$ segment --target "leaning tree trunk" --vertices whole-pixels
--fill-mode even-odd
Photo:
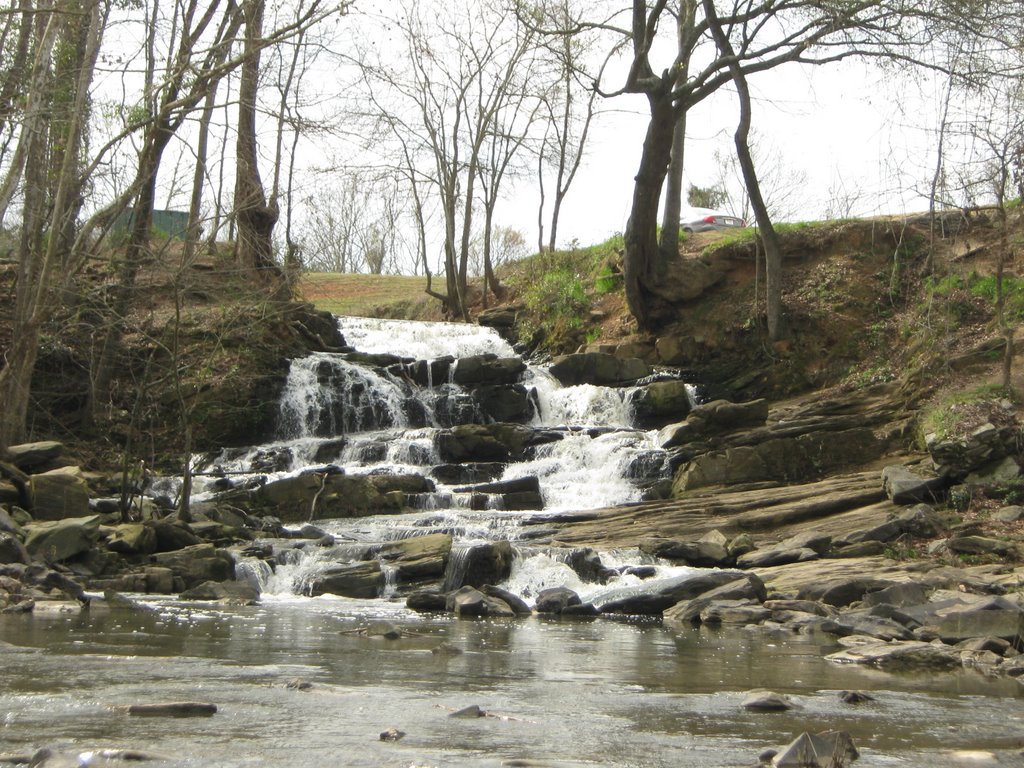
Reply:
[[[255,269],[261,276],[281,277],[273,258],[272,234],[279,216],[276,202],[267,202],[258,166],[258,149],[256,137],[256,112],[264,4],[264,0],[245,0],[245,54],[240,75],[238,125],[236,147],[235,215],[236,221],[236,257],[241,265]]]
[[[768,336],[772,342],[782,338],[784,334],[782,319],[782,260],[780,243],[771,221],[762,195],[749,145],[749,138],[751,123],[751,100],[746,77],[737,61],[733,48],[716,15],[713,0],[703,0],[709,28],[722,55],[731,61],[730,73],[737,90],[740,106],[740,120],[734,137],[738,160],[765,253],[765,277]]]
[[[660,197],[670,159],[676,114],[673,108],[670,83],[649,96],[650,119],[641,157],[640,167],[635,180],[631,209],[624,237],[624,279],[627,304],[641,331],[652,330],[652,296],[651,291],[664,267],[663,255],[659,248],[657,231]]]

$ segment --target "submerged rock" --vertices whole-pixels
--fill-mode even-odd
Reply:
[[[140,704],[130,705],[126,709],[128,715],[142,717],[210,717],[218,711],[217,705],[211,703],[195,702],[166,702],[168,703]]]
[[[748,692],[741,704],[744,709],[761,712],[782,712],[792,709],[797,706],[785,695],[766,690],[754,690]]]

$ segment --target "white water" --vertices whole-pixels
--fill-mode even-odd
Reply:
[[[534,447],[530,460],[508,464],[497,481],[537,476],[544,502],[543,511],[502,512],[500,496],[492,496],[486,510],[469,510],[471,494],[454,491],[457,486],[436,482],[437,491],[418,502],[424,508],[407,514],[318,522],[318,526],[343,541],[378,542],[437,532],[451,532],[458,547],[475,542],[521,539],[523,517],[610,506],[641,499],[642,486],[628,475],[645,475],[664,458],[656,443],[656,433],[633,429],[629,403],[632,390],[585,385],[564,387],[542,367],[530,366],[522,379],[538,408],[531,427],[559,430],[562,439]],[[293,361],[280,405],[280,442],[218,456],[214,465],[233,478],[251,471],[272,480],[318,465],[336,464],[349,473],[423,473],[442,462],[436,446],[440,420],[438,407],[457,402],[456,413],[479,420],[463,390],[447,382],[428,382],[428,387],[416,387],[395,368],[388,371],[348,361],[343,355],[321,353]],[[393,354],[409,360],[459,359],[473,355],[515,356],[514,350],[491,329],[462,324],[402,322],[344,317],[338,321],[347,343],[362,354]],[[249,572],[245,575],[269,595],[302,594],[312,577],[338,560],[334,550],[309,547],[307,552],[287,551],[274,572]],[[590,595],[599,585],[583,585],[568,566],[544,554],[518,558],[508,587],[529,596],[545,586],[565,585]],[[210,481],[197,481],[196,499],[209,497],[214,490]],[[639,580],[625,575],[616,581],[617,587]],[[385,592],[394,592],[393,571]],[[612,555],[604,555],[607,566],[615,565]]]

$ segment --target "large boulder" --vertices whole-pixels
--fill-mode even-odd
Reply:
[[[324,594],[333,594],[352,598],[369,599],[378,597],[384,583],[384,577],[378,560],[334,565],[316,575],[307,585],[306,593],[311,596],[318,596]]]
[[[524,425],[504,423],[496,423],[487,425],[471,424],[459,425],[439,434],[437,438],[437,446],[442,460],[450,462],[504,462],[523,459],[526,449],[534,443],[534,430]]]
[[[444,574],[452,547],[452,534],[436,533],[385,543],[376,551],[376,555],[397,568],[401,576],[408,580],[434,576],[440,576]]]
[[[98,540],[101,516],[96,515],[52,521],[36,522],[24,526],[26,535],[25,546],[30,555],[35,559],[56,562],[64,561],[91,549]]]
[[[26,564],[30,562],[31,558],[27,550],[21,540],[16,536],[10,533],[4,532],[0,532],[0,564],[22,563]]]
[[[176,583],[180,582],[182,591],[207,581],[222,581],[233,579],[235,575],[234,560],[226,550],[217,549],[212,543],[202,543],[171,552],[158,553],[151,556],[155,564],[171,570]]]
[[[464,586],[448,595],[446,601],[446,610],[460,617],[479,616],[504,617],[511,617],[516,615],[514,610],[506,603],[498,597],[487,595],[470,586]]]
[[[87,516],[89,512],[89,489],[83,473],[78,467],[64,467],[34,475],[29,477],[29,492],[33,516],[37,520],[58,520],[66,518],[77,518]]]
[[[679,380],[669,380],[650,383],[637,390],[631,398],[634,423],[639,427],[646,429],[660,428],[667,424],[679,421],[687,416],[691,408],[691,395],[689,385]]]
[[[504,358],[499,358],[491,353],[461,358],[456,361],[452,378],[454,383],[465,386],[472,385],[504,385],[518,382],[527,368],[525,363],[520,357]]]
[[[497,584],[507,579],[510,574],[514,556],[511,544],[507,541],[496,541],[488,543],[465,546],[452,552],[445,575],[443,591],[451,591],[464,586],[479,588],[487,584]]]
[[[26,472],[31,472],[48,465],[63,454],[64,448],[62,443],[55,441],[39,441],[35,442],[10,446],[7,451],[12,463],[19,469]]]
[[[254,502],[265,512],[273,515],[285,523],[296,523],[322,519],[358,517],[371,515],[400,513],[405,506],[408,495],[434,491],[434,486],[431,481],[418,475],[350,475],[339,472],[336,468],[327,468],[320,471],[312,470],[296,476],[279,479],[260,487],[253,495]]]
[[[582,384],[590,384],[606,386],[629,386],[650,375],[653,371],[650,366],[638,358],[621,358],[610,354],[595,352],[584,352],[556,357],[548,371],[565,386],[572,386]]]
[[[528,389],[520,383],[511,385],[492,385],[475,387],[472,391],[471,395],[478,408],[489,420],[497,422],[510,422],[521,423],[529,421],[533,417],[534,410]]]
[[[931,473],[916,471],[901,465],[892,465],[884,468],[882,472],[883,487],[888,497],[896,504],[909,504],[919,502],[935,501],[938,493],[945,489],[949,484],[949,478]]]
[[[127,555],[150,554],[156,552],[158,542],[156,533],[152,526],[136,523],[117,525],[107,541],[107,548],[112,551]]]

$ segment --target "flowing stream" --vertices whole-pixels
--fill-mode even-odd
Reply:
[[[129,748],[155,753],[154,766],[389,766],[595,766],[699,768],[753,765],[761,749],[785,745],[802,731],[850,730],[865,766],[945,766],[951,749],[993,751],[1001,764],[1017,764],[1022,729],[1021,684],[968,672],[902,676],[828,663],[821,656],[833,647],[827,638],[734,629],[667,629],[656,620],[524,618],[475,620],[413,613],[396,597],[402,586],[391,572],[377,600],[305,596],[305,587],[319,570],[371,544],[437,532],[452,533],[458,549],[498,539],[512,541],[517,556],[504,587],[531,601],[545,586],[568,585],[588,601],[606,590],[640,583],[628,566],[651,565],[658,580],[685,572],[632,551],[600,552],[602,566],[620,574],[607,585],[582,582],[559,551],[531,543],[536,526],[522,527],[523,518],[632,501],[668,470],[654,434],[632,427],[629,388],[561,387],[542,367],[524,373],[534,428],[556,431],[560,439],[536,446],[526,461],[508,464],[498,480],[538,477],[544,510],[505,510],[499,497],[485,500],[440,481],[405,514],[317,522],[335,538],[335,546],[278,552],[276,569],[257,559],[240,560],[238,572],[261,587],[264,597],[254,606],[206,605],[137,595],[154,609],[146,614],[95,610],[69,616],[40,609],[34,616],[1,616],[0,752],[15,756],[46,747],[77,755],[68,765],[118,765],[89,750]],[[342,355],[321,354],[294,361],[281,409],[281,438],[273,443],[204,460],[235,483],[288,477],[316,465],[337,464],[349,473],[430,473],[440,462],[436,436],[454,424],[485,421],[475,401],[457,381],[457,364],[436,366],[450,373],[416,388],[385,365],[362,365]],[[495,333],[476,327],[344,319],[342,329],[350,345],[366,356],[393,354],[429,363],[486,354],[511,358],[513,352]],[[120,709],[129,704],[183,700],[215,702],[219,712],[209,719],[130,718]],[[740,708],[743,692],[761,686],[792,695],[802,707],[787,714],[755,714]],[[354,631],[383,620],[401,627],[403,638],[389,641]],[[854,708],[838,702],[838,690],[872,690],[877,701]],[[199,501],[223,488],[221,478],[202,476],[194,489]],[[489,715],[468,720],[449,715],[474,703]],[[383,742],[378,735],[391,726],[407,733],[399,742]]]

